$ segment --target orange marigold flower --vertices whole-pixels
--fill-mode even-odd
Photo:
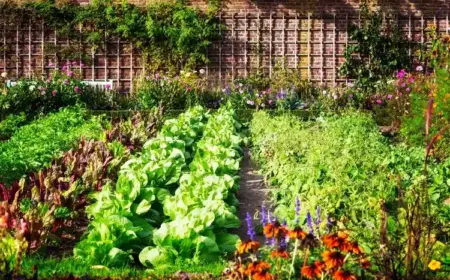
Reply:
[[[304,239],[306,236],[306,232],[303,231],[302,228],[301,228],[297,226],[292,231],[291,229],[288,233],[289,238],[292,239]]]
[[[273,275],[269,272],[265,270],[265,271],[258,272],[253,275],[252,278],[252,279],[257,280],[272,280],[274,279]]]
[[[330,269],[341,267],[343,266],[344,262],[344,255],[337,251],[325,251],[322,253],[322,257],[324,261],[327,268]]]
[[[369,260],[368,260],[365,258],[364,258],[360,260],[360,266],[364,269],[368,269],[370,268],[370,264]]]
[[[249,253],[253,253],[257,251],[260,246],[260,243],[256,241],[250,240],[246,241],[239,244],[238,249],[238,253],[240,254]]]
[[[270,265],[267,263],[263,261],[256,261],[251,263],[250,263],[245,271],[245,274],[250,276],[258,272],[266,271],[270,269]]]
[[[337,270],[333,275],[333,279],[336,280],[357,280],[357,277],[351,273],[347,271],[341,270]]]
[[[271,238],[276,237],[274,238],[282,237],[286,235],[288,231],[286,227],[281,225],[278,221],[275,221],[275,222],[267,224],[264,228],[264,233],[267,238]]]
[[[310,265],[304,266],[301,269],[301,274],[307,278],[309,279],[313,279],[321,276],[321,275],[323,271],[322,269],[324,265],[324,263],[320,261],[315,261],[314,263]]]
[[[271,257],[278,258],[280,258],[289,259],[290,255],[288,254],[290,253],[285,250],[281,249],[278,249],[271,252]]]

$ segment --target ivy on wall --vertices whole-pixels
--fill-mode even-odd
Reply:
[[[78,55],[80,58],[88,45],[93,53],[105,49],[106,38],[115,38],[132,43],[150,69],[155,70],[161,69],[170,70],[185,68],[192,68],[207,62],[207,50],[213,41],[219,39],[219,22],[216,16],[218,9],[211,9],[206,13],[190,7],[182,0],[167,1],[151,4],[147,7],[139,7],[124,1],[119,5],[110,0],[94,0],[88,5],[80,5],[68,0],[44,0],[29,2],[19,5],[7,0],[0,0],[0,23],[15,24],[21,21],[28,21],[32,22],[43,20],[48,27],[56,30],[58,36],[67,37],[68,40],[82,43],[78,50],[73,46],[81,44],[70,44],[71,51],[60,51],[56,54],[62,59],[66,59],[65,55]],[[49,46],[46,50],[52,50]]]

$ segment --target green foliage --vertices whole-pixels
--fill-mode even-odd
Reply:
[[[87,120],[86,112],[78,108],[66,108],[59,111],[20,128],[16,132],[9,141],[0,143],[0,160],[2,163],[0,166],[0,181],[7,183],[19,178],[30,171],[35,171],[50,163],[52,159],[59,156],[63,152],[70,149],[82,137],[90,138],[97,137],[101,129],[97,119]]]
[[[203,133],[203,129],[207,116],[202,108],[196,107],[180,115],[177,119],[166,121],[159,135],[145,144],[141,156],[132,158],[121,167],[120,174],[115,187],[105,186],[102,191],[93,195],[94,203],[87,207],[86,211],[92,220],[85,238],[74,249],[75,256],[91,264],[102,264],[110,266],[120,266],[126,263],[133,262],[131,256],[135,255],[145,246],[150,244],[153,228],[161,224],[163,217],[161,212],[164,199],[177,185],[183,169],[192,158],[196,143]]]
[[[377,219],[381,198],[388,200],[392,199],[393,185],[385,180],[387,175],[383,171],[388,167],[385,158],[389,151],[383,139],[379,134],[371,117],[360,113],[350,112],[342,116],[323,119],[310,123],[301,123],[295,117],[283,116],[272,118],[263,112],[259,112],[254,115],[251,127],[254,147],[253,156],[263,167],[264,171],[269,177],[270,184],[274,186],[271,190],[272,196],[276,201],[278,206],[277,211],[279,216],[292,218],[294,214],[296,195],[303,203],[302,210],[313,212],[317,206],[321,206],[330,215],[342,219],[349,228],[355,228],[370,241],[379,225]]]
[[[24,113],[17,115],[10,115],[6,117],[3,121],[0,121],[0,141],[9,139],[20,127],[21,126],[26,122],[26,118]]]
[[[356,44],[350,44],[345,51],[345,62],[339,71],[344,75],[355,80],[355,86],[368,93],[372,93],[385,83],[387,78],[391,77],[395,71],[409,66],[410,62],[406,46],[407,42],[403,39],[399,30],[395,23],[391,22],[392,27],[390,33],[383,33],[383,16],[380,12],[370,12],[366,4],[361,7],[361,22],[360,27],[356,26],[352,26],[350,30],[350,39],[356,41]]]
[[[258,112],[254,116],[251,126],[254,146],[253,157],[261,164],[271,186],[272,197],[278,205],[276,211],[278,216],[294,217],[296,195],[302,202],[302,211],[314,211],[317,206],[321,206],[325,213],[337,219],[339,224],[346,227],[356,234],[366,252],[379,249],[373,240],[380,240],[380,233],[397,245],[407,237],[396,238],[399,232],[404,232],[406,222],[405,207],[406,195],[414,193],[415,186],[424,182],[430,197],[430,210],[437,224],[444,225],[448,223],[450,206],[445,203],[450,187],[448,179],[449,161],[438,163],[433,161],[429,162],[427,178],[423,177],[423,164],[425,160],[425,152],[423,148],[413,148],[402,145],[389,146],[379,133],[376,125],[369,115],[356,112],[348,112],[336,117],[320,118],[313,122],[300,122],[292,116],[269,117],[265,112]],[[387,228],[383,230],[386,225],[382,221],[382,211],[386,211],[388,223]]]
[[[21,274],[28,277],[32,277],[35,273],[33,268],[36,264],[38,268],[38,279],[57,278],[64,278],[70,275],[77,277],[89,277],[89,279],[104,279],[108,277],[115,279],[148,279],[150,275],[152,279],[170,279],[180,271],[188,273],[200,273],[202,274],[206,272],[205,277],[220,276],[226,265],[223,261],[215,263],[195,263],[185,260],[178,262],[174,265],[161,267],[151,271],[147,269],[132,267],[109,268],[101,267],[96,269],[88,265],[81,259],[71,257],[59,259],[60,258],[43,258],[39,256],[32,256],[24,259],[22,265]]]
[[[145,247],[138,256],[143,265],[156,267],[172,263],[177,259],[193,259],[193,261],[205,261],[216,260],[222,253],[232,253],[235,249],[239,238],[235,235],[227,233],[225,229],[240,227],[240,222],[236,215],[236,209],[238,202],[234,195],[238,187],[238,180],[236,176],[239,171],[242,152],[240,147],[242,140],[238,133],[240,126],[235,117],[234,111],[226,107],[222,107],[208,122],[205,128],[203,137],[197,145],[197,151],[192,162],[189,167],[190,172],[183,175],[180,179],[180,186],[173,196],[167,196],[164,201],[164,214],[170,218],[153,233],[153,240],[154,246]]]
[[[191,8],[183,1],[178,0],[153,3],[146,8],[141,8],[124,1],[118,5],[111,0],[98,0],[92,1],[87,5],[80,5],[71,1],[59,4],[54,0],[41,0],[27,3],[23,6],[18,6],[14,3],[4,4],[5,21],[12,20],[11,14],[33,20],[43,19],[47,25],[55,29],[60,36],[65,36],[70,40],[83,42],[84,46],[90,47],[93,53],[100,49],[104,50],[106,38],[117,37],[132,43],[144,55],[144,62],[149,63],[150,69],[170,69],[191,68],[207,62],[206,52],[212,41],[218,38],[219,23],[215,14],[218,10],[215,3],[209,13],[203,14],[198,10]],[[59,58],[64,59],[73,58],[73,49],[72,52],[66,52],[64,57]],[[77,55],[81,55],[83,48],[76,50]]]

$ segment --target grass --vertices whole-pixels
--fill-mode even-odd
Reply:
[[[21,274],[26,277],[32,277],[36,267],[38,271],[38,279],[59,279],[70,276],[94,278],[129,279],[170,279],[175,276],[178,272],[183,272],[193,274],[190,279],[209,279],[217,277],[222,273],[226,266],[226,261],[207,263],[195,263],[190,260],[180,261],[173,265],[169,265],[152,269],[146,269],[142,267],[134,266],[128,266],[117,268],[109,268],[102,266],[90,266],[85,264],[82,260],[71,257],[65,257],[61,259],[55,258],[46,258],[36,255],[25,258],[22,264],[22,269]]]

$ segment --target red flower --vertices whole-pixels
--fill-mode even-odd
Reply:
[[[333,279],[336,280],[357,280],[357,277],[351,273],[347,271],[341,270],[337,270],[333,275]]]
[[[278,257],[280,258],[289,259],[290,255],[289,254],[286,250],[278,249],[271,252],[271,257],[278,258]]]
[[[323,271],[324,263],[320,261],[315,261],[314,263],[310,265],[304,266],[301,269],[301,274],[309,279],[313,279],[321,276],[321,275]]]
[[[289,238],[292,239],[303,239],[305,238],[307,234],[299,227],[295,227],[294,229],[289,231],[288,234]]]
[[[248,241],[246,241],[239,244],[238,249],[238,253],[242,255],[242,254],[247,253],[253,253],[257,251],[260,246],[259,242],[250,240]]]
[[[338,268],[343,266],[344,262],[344,255],[337,251],[326,251],[322,253],[322,257],[324,261],[327,268],[330,269]]]
[[[267,238],[271,238],[276,237],[274,238],[284,237],[287,233],[288,231],[286,227],[281,225],[278,221],[275,221],[275,222],[267,224],[264,228],[264,233]]]
[[[340,232],[336,234],[332,234],[324,235],[322,238],[323,243],[325,244],[328,249],[338,248],[342,250],[347,247],[348,238],[348,234],[347,234],[343,232]]]

